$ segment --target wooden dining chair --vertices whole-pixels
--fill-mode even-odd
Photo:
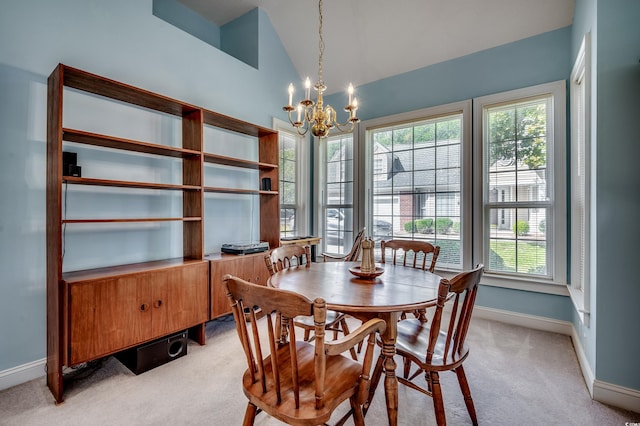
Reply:
[[[475,303],[478,286],[485,267],[481,263],[472,270],[460,273],[450,280],[442,279],[439,284],[437,305],[432,321],[428,325],[416,319],[408,319],[397,324],[396,352],[403,358],[403,375],[398,377],[399,382],[432,397],[433,401],[437,424],[446,425],[445,411],[440,382],[439,373],[443,371],[455,371],[469,415],[474,425],[478,423],[469,385],[462,365],[469,354],[469,348],[465,341]],[[382,373],[383,357],[381,356],[376,363],[372,383],[372,391],[376,387]],[[426,382],[424,387],[414,381],[423,374]],[[451,311],[443,315],[446,302],[451,306]],[[412,373],[411,368],[414,364],[418,368]]]
[[[349,398],[351,409],[342,422],[352,413],[355,425],[364,425],[362,406],[368,395],[374,351],[375,333],[383,332],[386,326],[382,319],[371,319],[349,335],[335,341],[325,342],[324,336],[327,316],[326,302],[320,298],[312,301],[297,293],[254,284],[227,274],[224,278],[224,285],[234,316],[237,332],[244,351],[248,367],[242,378],[244,395],[249,399],[242,425],[253,425],[258,409],[288,424],[313,425],[325,424],[339,405]],[[290,318],[312,315],[315,325],[313,342],[297,340],[293,328],[288,342],[282,344],[274,318],[281,315]],[[341,354],[368,337],[368,343],[362,364]],[[260,319],[255,315],[256,310],[264,313],[266,318]]]
[[[386,251],[390,249],[392,256],[392,264],[397,265],[399,254],[403,266],[409,266],[429,271],[433,273],[435,269],[436,264],[440,251],[440,247],[432,244],[426,241],[394,239],[380,242],[381,252],[381,263],[387,263]]]
[[[390,262],[395,266],[400,260],[402,265],[420,269],[433,273],[435,269],[436,264],[441,248],[426,241],[394,239],[386,241],[380,241],[381,253],[381,263],[388,263],[387,251],[389,250],[392,256]],[[426,322],[426,309],[420,309],[415,311],[409,312],[414,314],[414,316],[424,322]],[[406,319],[407,312],[403,312],[400,319]]]
[[[362,247],[362,242],[364,238],[365,230],[367,228],[362,228],[355,237],[354,242],[350,251],[344,255],[340,255],[323,252],[322,254],[324,262],[331,261],[342,261],[349,262],[356,261],[359,259]]]
[[[311,263],[310,258],[310,247],[297,245],[285,245],[272,250],[270,254],[265,255],[265,262],[271,276],[277,272],[286,269],[302,267],[310,267]],[[350,331],[344,314],[329,309],[327,313],[326,324],[326,330],[332,331],[334,340],[338,338],[338,333],[342,333],[347,336]],[[302,316],[293,321],[294,326],[298,326],[304,330],[304,340],[309,340],[311,333],[315,328],[313,318],[309,316],[306,317]],[[350,351],[353,359],[357,359],[357,355],[354,348]],[[283,325],[287,330],[290,319],[284,318],[285,322]]]

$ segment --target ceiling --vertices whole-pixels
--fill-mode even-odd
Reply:
[[[328,94],[345,90],[350,81],[356,86],[539,34],[572,25],[575,0],[323,0],[323,29],[325,45],[323,64],[323,74]],[[313,82],[317,79],[319,50],[318,19],[318,3],[314,0],[178,0],[220,26],[257,7],[265,11],[279,36],[300,77],[310,76]]]

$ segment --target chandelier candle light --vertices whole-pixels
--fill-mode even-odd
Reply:
[[[318,80],[314,87],[317,92],[317,99],[315,103],[310,99],[311,80],[307,77],[305,84],[305,95],[303,100],[295,108],[292,104],[293,98],[294,88],[293,84],[289,84],[288,91],[289,96],[287,105],[282,108],[287,112],[290,123],[295,127],[300,135],[305,135],[311,128],[311,133],[315,136],[320,138],[328,136],[331,129],[335,127],[344,132],[350,132],[354,129],[355,123],[360,121],[356,114],[358,107],[358,103],[357,99],[353,97],[354,91],[353,85],[350,83],[348,89],[348,105],[343,108],[348,112],[349,116],[346,122],[342,124],[338,122],[336,110],[329,105],[323,106],[323,93],[326,89],[323,79],[322,68],[322,63],[324,50],[323,29],[322,0],[319,0],[319,47]],[[292,118],[292,111],[297,110],[297,117],[295,121]]]

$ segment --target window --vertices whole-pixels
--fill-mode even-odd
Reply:
[[[352,134],[338,134],[319,141],[321,163],[324,167],[321,173],[321,210],[320,214],[322,226],[322,238],[323,250],[332,253],[347,253],[351,248],[355,237],[353,215],[353,178],[354,174],[353,139]]]
[[[590,35],[588,32],[583,39],[571,76],[570,85],[571,101],[571,236],[570,289],[571,297],[584,322],[584,314],[589,312],[589,272],[587,267],[588,263],[586,257],[589,252],[589,200],[590,184],[588,171],[590,167],[589,156],[590,145],[589,140],[590,132]]]
[[[295,134],[279,129],[279,180],[280,202],[280,232],[281,238],[297,235],[297,230],[299,227],[296,221],[297,213],[299,209],[298,198],[298,181],[299,137]]]
[[[462,102],[441,107],[428,109],[394,117],[365,122],[370,192],[371,193],[368,232],[376,240],[396,238],[428,241],[441,247],[437,267],[458,270],[471,265],[470,239],[465,239],[463,231],[471,229],[471,216],[467,210],[471,200],[470,175],[470,102]]]
[[[477,172],[474,176],[478,195],[478,215],[474,235],[477,261],[484,263],[486,273],[490,275],[556,283],[565,282],[564,191],[564,129],[565,87],[563,81],[474,99],[475,122],[476,126]]]

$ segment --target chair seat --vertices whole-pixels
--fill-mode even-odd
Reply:
[[[417,319],[406,319],[398,323],[397,328],[397,333],[396,350],[399,355],[411,357],[413,362],[419,365],[423,370],[432,371],[447,370],[456,365],[461,363],[468,355],[469,352],[467,344],[463,344],[462,349],[456,352],[452,351],[453,345],[450,346],[445,357],[446,331],[440,331],[436,343],[433,356],[431,361],[427,366],[425,363],[425,356],[429,341],[430,329],[429,325],[421,322]]]
[[[287,345],[278,348],[278,368],[280,376],[282,401],[277,404],[277,396],[273,380],[272,365],[270,355],[265,363],[265,375],[267,379],[267,390],[264,394],[261,382],[252,383],[251,374],[247,369],[243,376],[243,384],[244,392],[248,399],[259,408],[269,412],[273,416],[289,424],[322,424],[327,422],[337,405],[355,393],[354,383],[358,381],[362,371],[362,364],[340,355],[332,356],[327,356],[325,381],[328,385],[325,389],[324,398],[327,402],[323,408],[317,410],[313,386],[300,386],[300,408],[296,409],[292,387],[290,354]],[[314,381],[315,374],[314,367],[314,345],[303,341],[296,341],[299,370],[299,383],[310,383]]]
[[[328,327],[332,326],[342,318],[344,314],[334,311],[328,310],[326,317],[326,323]],[[295,319],[295,324],[299,326],[313,328],[314,324],[313,317],[311,316],[300,316]]]

